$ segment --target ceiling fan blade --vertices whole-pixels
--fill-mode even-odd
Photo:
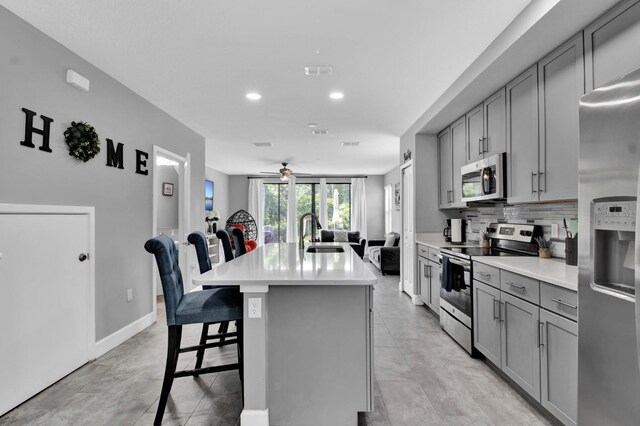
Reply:
[[[281,174],[277,172],[260,172],[258,173],[264,174],[273,175],[277,176]]]
[[[293,174],[301,176],[308,175],[306,176],[311,176],[314,174],[308,173],[292,172]]]

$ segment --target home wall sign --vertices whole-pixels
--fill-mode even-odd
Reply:
[[[26,108],[21,108],[25,115],[25,129],[24,138],[19,144],[29,148],[35,148],[33,141],[33,135],[36,134],[42,136],[42,144],[38,149],[45,152],[52,153],[50,145],[50,127],[53,119],[44,115],[39,115],[43,123],[42,129],[34,127],[34,117],[38,114]],[[112,140],[107,137],[107,159],[106,166],[124,170],[124,145],[121,143],[114,144]],[[135,149],[135,174],[148,175],[147,162],[150,155],[146,152]],[[76,124],[72,122],[72,127]]]

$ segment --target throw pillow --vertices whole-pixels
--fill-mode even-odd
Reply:
[[[349,242],[347,233],[349,232],[347,231],[340,231],[336,230],[338,231],[334,231],[334,242]]]
[[[385,240],[384,247],[393,247],[395,243],[396,238],[396,234],[394,233],[390,233],[385,236]]]

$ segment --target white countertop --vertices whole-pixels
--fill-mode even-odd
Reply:
[[[450,247],[472,247],[480,245],[476,242],[467,242],[460,244],[453,244],[449,241],[445,241],[445,239],[442,233],[415,233],[415,243],[425,245],[435,248]]]
[[[563,259],[542,259],[538,257],[527,257],[513,256],[501,257],[480,256],[472,258],[474,262],[482,263],[549,283],[565,288],[576,291],[578,290],[578,267],[574,266],[566,265]]]
[[[248,253],[229,262],[222,264],[203,274],[195,276],[193,280],[195,285],[227,285],[254,286],[287,285],[372,285],[377,283],[377,278],[347,243],[313,243],[309,245],[334,246],[343,246],[344,252],[340,253],[317,253],[301,252],[296,243],[277,243],[263,245]]]

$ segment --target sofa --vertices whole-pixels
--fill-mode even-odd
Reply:
[[[363,258],[366,244],[368,240],[360,238],[360,231],[347,231],[348,241],[351,247],[356,253],[360,258]],[[335,236],[334,231],[330,230],[321,230],[320,239],[321,242],[334,242]]]
[[[395,237],[391,246],[385,246],[386,240],[370,240],[368,253],[369,261],[379,269],[383,275],[387,274],[396,275],[400,275],[400,248],[399,244],[400,240],[400,235],[397,233],[392,233]]]

